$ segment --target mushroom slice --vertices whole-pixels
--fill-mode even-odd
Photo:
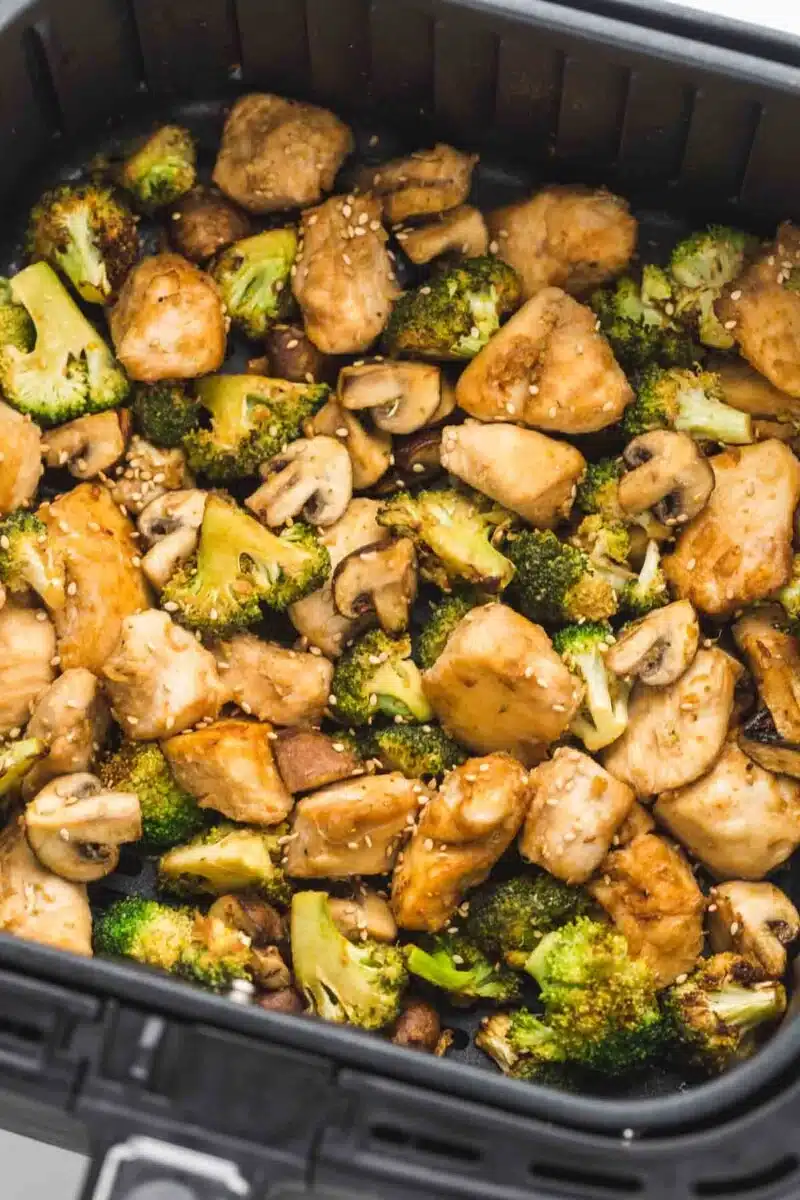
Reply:
[[[198,530],[202,522],[207,497],[207,493],[198,489],[182,489],[167,492],[153,500],[141,511],[137,521],[138,530],[151,546],[179,530]]]
[[[438,143],[434,147],[416,151],[406,157],[363,168],[356,179],[360,187],[381,197],[385,218],[393,223],[452,209],[463,203],[468,194],[473,170],[478,161],[478,155],[466,155],[448,144]]]
[[[764,740],[782,739],[792,743],[800,742],[800,644],[797,638],[785,630],[785,614],[779,605],[769,604],[752,609],[735,622],[732,631],[737,646],[744,655],[756,683],[761,701],[771,716],[777,734]]]
[[[655,430],[634,438],[624,449],[623,459],[629,470],[619,482],[618,499],[623,510],[630,514],[638,514],[652,509],[657,519],[667,525],[682,524],[690,520],[704,508],[715,486],[713,470],[693,439],[686,433],[663,430]]]
[[[329,399],[325,404],[305,426],[306,436],[323,435],[341,439],[346,446],[351,462],[353,491],[369,489],[385,475],[392,463],[392,438],[390,434],[378,429],[369,428],[352,412],[345,409],[334,399]]]
[[[678,601],[655,610],[627,628],[609,649],[605,657],[606,667],[619,677],[635,678],[650,686],[664,686],[675,682],[688,668],[694,659],[699,643],[699,625],[695,611],[689,601]]]
[[[336,567],[332,582],[334,604],[338,612],[347,618],[356,620],[374,612],[382,629],[391,634],[399,634],[407,629],[411,610],[417,591],[417,567],[415,547],[411,539],[401,538],[391,542],[369,545],[350,554]]]
[[[441,369],[437,365],[420,362],[381,361],[342,368],[339,376],[337,394],[340,404],[347,410],[371,409],[373,420],[377,427],[392,434],[410,434],[430,423],[442,408],[444,385]]]
[[[247,507],[267,525],[278,526],[301,513],[312,524],[319,526],[331,525],[343,516],[352,496],[352,466],[347,449],[335,438],[317,436],[310,439],[298,439],[261,467],[261,473],[266,482],[245,501]]]
[[[163,589],[178,567],[189,559],[196,549],[199,541],[199,530],[183,529],[176,531],[153,545],[142,560],[142,571],[150,583],[159,590]]]
[[[718,885],[711,890],[711,902],[708,907],[708,927],[711,947],[714,952],[733,951],[757,963],[769,977],[779,978],[784,974],[787,964],[787,948],[800,934],[800,913],[785,894],[771,882],[733,881]]]
[[[787,739],[779,733],[772,714],[767,707],[762,707],[740,727],[738,738],[738,745],[750,759],[769,772],[790,776],[800,780],[800,742]]]
[[[191,488],[194,482],[188,467],[185,455],[181,448],[165,449],[154,445],[138,435],[134,435],[128,445],[122,470],[117,470],[118,477],[113,482],[112,497],[115,504],[134,514],[139,514],[155,499],[169,492]]]
[[[76,882],[90,882],[110,874],[118,865],[120,844],[139,840],[143,834],[139,799],[135,793],[107,792],[97,777],[86,772],[55,778],[28,804],[25,813],[25,822],[29,844],[42,864],[61,877]]]
[[[428,427],[395,442],[394,455],[398,480],[417,483],[426,482],[442,473],[441,457],[443,434],[443,429]]]
[[[279,324],[271,327],[266,333],[265,344],[268,369],[256,373],[300,383],[323,382],[330,373],[331,360],[312,343],[301,326]]]
[[[334,897],[330,899],[330,911],[334,921],[344,935],[354,941],[368,937],[374,940],[387,943],[395,943],[398,933],[397,926],[391,909],[387,901],[377,893],[369,889],[363,889],[351,898]]]
[[[91,479],[108,470],[123,457],[131,431],[131,418],[128,409],[86,415],[48,432],[46,443],[45,462],[49,468],[65,467],[73,477],[82,480]]]
[[[312,791],[353,776],[364,774],[365,768],[361,759],[347,744],[316,729],[294,728],[281,731],[273,745],[273,749],[278,770],[287,789],[293,794]]]

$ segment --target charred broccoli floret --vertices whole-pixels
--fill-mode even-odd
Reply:
[[[518,976],[506,967],[490,960],[469,938],[461,934],[444,933],[425,939],[420,945],[409,945],[405,947],[406,962],[410,973],[459,999],[485,999],[503,1003],[512,1003],[520,997],[521,986]]]
[[[118,406],[127,398],[130,385],[125,373],[97,332],[73,301],[50,266],[42,261],[28,267],[10,280],[11,313],[0,317],[0,327],[14,335],[12,340],[0,343],[0,389],[8,403],[44,426],[59,424],[80,416]],[[17,305],[23,305],[35,329],[35,344],[27,350],[21,342]]]
[[[187,129],[173,125],[166,125],[154,132],[129,155],[122,166],[119,175],[120,183],[135,199],[137,206],[147,213],[175,202],[193,187],[196,179],[196,150],[194,140]]]
[[[37,738],[27,738],[0,745],[0,810],[15,795],[24,778],[36,763],[48,753],[48,747],[45,741]]]
[[[466,926],[467,933],[478,946],[495,960],[500,957],[513,967],[522,968],[530,955],[545,934],[587,912],[590,906],[589,896],[582,888],[567,885],[545,871],[517,876],[507,881],[486,885],[472,897]]]
[[[329,554],[311,527],[299,522],[277,535],[267,529],[227,497],[213,493],[206,502],[197,554],[173,575],[162,592],[163,606],[187,627],[212,636],[218,637],[259,622],[262,604],[281,611],[321,584],[330,570]]]
[[[282,450],[286,444],[301,436],[304,422],[325,402],[329,391],[325,385],[307,385],[249,375],[214,375],[199,381],[195,389],[199,403],[210,416],[210,428],[199,428],[188,433],[183,441],[190,467],[216,484],[257,474],[259,465]]]
[[[577,510],[587,515],[599,515],[609,521],[621,520],[622,514],[618,498],[618,485],[625,471],[623,460],[619,458],[604,458],[588,464],[585,473],[577,487],[575,502]]]
[[[7,347],[12,347],[25,355],[32,350],[36,341],[36,330],[25,306],[15,299],[10,281],[0,276],[0,355]]]
[[[641,284],[628,277],[622,278],[612,287],[596,291],[591,298],[591,305],[600,322],[600,326],[621,364],[629,371],[638,370],[655,363],[665,366],[689,366],[697,355],[690,338],[674,319],[673,289],[669,277],[662,269],[654,266],[644,266]]]
[[[551,1067],[566,1064],[567,1054],[559,1039],[542,1019],[523,1008],[509,1013],[496,1013],[484,1019],[475,1038],[476,1045],[486,1053],[507,1076],[543,1082],[557,1082],[558,1076],[548,1076]]]
[[[580,678],[586,687],[581,707],[570,725],[570,729],[584,744],[590,752],[596,752],[616,740],[623,733],[628,721],[628,704],[629,686],[606,669],[604,656],[613,640],[612,630],[605,622],[588,622],[566,626],[553,636],[553,645],[571,672]]]
[[[209,823],[210,815],[199,806],[195,797],[180,787],[157,743],[139,742],[124,742],[117,750],[101,762],[98,768],[98,775],[105,786],[112,790],[135,793],[138,797],[142,816],[143,842],[154,849],[166,849],[189,840]]]
[[[349,647],[338,661],[334,673],[332,687],[335,698],[335,715],[345,724],[357,726],[368,724],[375,716],[382,715],[418,722],[429,721],[434,716],[424,693],[419,669],[411,659],[411,639],[407,636],[392,638],[380,629],[370,631]]]
[[[53,551],[49,542],[46,526],[32,511],[18,508],[0,523],[0,582],[12,593],[24,593],[32,588],[52,610],[63,606],[65,599],[65,571],[63,562]]]
[[[616,613],[617,601],[614,587],[592,567],[588,555],[579,548],[562,542],[550,531],[529,531],[525,530],[508,539],[505,549],[517,572],[511,589],[513,598],[522,613],[533,621],[554,625],[583,620],[603,620]]]
[[[441,776],[463,763],[467,757],[465,750],[438,726],[424,725],[394,725],[371,732],[367,740],[366,756],[379,759],[386,770],[399,771],[410,778]]]
[[[218,895],[250,889],[258,891],[265,899],[278,904],[288,904],[291,894],[291,887],[280,864],[282,852],[280,838],[285,829],[268,830],[244,827],[223,822],[199,834],[186,844],[173,847],[159,860],[159,881],[162,887],[179,895]]]
[[[256,340],[264,337],[270,325],[288,314],[292,300],[288,277],[297,252],[297,234],[293,227],[272,229],[234,243],[221,253],[213,265],[210,272],[216,281],[231,319],[249,338]]]
[[[754,240],[741,231],[723,226],[711,226],[705,231],[695,233],[676,246],[670,259],[669,270],[673,280],[676,313],[681,318],[690,320],[696,329],[698,338],[703,345],[722,350],[732,349],[736,341],[716,315],[714,305],[725,286],[733,281],[743,270],[746,256]]]
[[[466,614],[480,603],[479,599],[468,589],[461,590],[445,597],[437,603],[432,604],[430,614],[418,637],[416,645],[416,657],[421,667],[426,670],[432,667],[444,649],[450,635]]]
[[[66,276],[84,301],[95,304],[106,304],[113,300],[138,256],[139,246],[136,219],[127,205],[107,186],[92,183],[83,185],[64,185],[46,193],[32,210],[28,234],[28,250],[32,260],[45,260]]]
[[[654,609],[666,605],[670,600],[666,579],[661,568],[661,554],[659,544],[652,539],[648,544],[641,570],[636,578],[626,582],[619,595],[620,610],[631,618],[643,617]]]
[[[719,1073],[751,1055],[758,1046],[758,1032],[784,1014],[786,1007],[786,993],[782,984],[774,980],[764,980],[760,970],[749,961],[732,953],[722,953],[702,962],[684,982],[674,984],[661,996],[670,1030],[691,1062],[712,1074]]]
[[[723,392],[719,375],[698,369],[663,369],[651,366],[640,378],[635,399],[625,410],[622,426],[628,436],[633,437],[658,429],[673,429],[686,432],[698,440],[708,440],[728,444],[745,444],[753,441],[751,415],[725,404],[722,399]]]
[[[160,382],[152,385],[139,385],[136,390],[133,407],[137,431],[151,444],[164,448],[174,448],[180,446],[187,435],[197,429],[200,422],[201,407],[180,382]]]
[[[473,358],[498,329],[502,320],[518,307],[521,297],[520,281],[513,269],[497,257],[477,257],[465,259],[435,275],[429,282],[400,296],[391,313],[383,339],[386,352],[393,356],[408,356],[436,360],[458,360]]]
[[[293,968],[297,986],[301,989],[312,1011],[324,1019],[337,1023],[349,1023],[365,1029],[382,1029],[399,1016],[401,998],[408,978],[402,950],[397,946],[366,940],[352,943],[337,927],[331,915],[328,896],[324,892],[308,891],[293,895],[291,910],[291,939]]]
[[[445,591],[451,591],[455,582],[465,581],[490,592],[499,592],[508,585],[514,573],[511,563],[495,546],[494,541],[513,521],[513,515],[479,493],[443,488],[419,491],[416,495],[406,491],[397,493],[384,503],[378,515],[378,523],[399,535],[412,538],[417,547],[422,575]]]

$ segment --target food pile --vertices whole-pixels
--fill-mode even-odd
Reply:
[[[769,877],[800,845],[800,562],[793,549],[800,478],[800,229],[785,223],[768,244],[734,228],[712,227],[679,242],[662,265],[637,259],[637,223],[626,202],[604,190],[550,185],[502,209],[483,213],[468,201],[476,158],[443,144],[390,161],[351,165],[355,136],[331,111],[257,93],[238,99],[227,116],[211,181],[200,182],[191,132],[171,125],[41,197],[30,215],[26,267],[0,284],[0,930],[77,953],[121,956],[275,1011],[317,1014],[428,1052],[445,1053],[452,1006],[483,1005],[478,1044],[506,1075],[576,1089],[668,1060],[711,1075],[747,1058],[786,1012],[787,952],[800,933],[798,909]],[[158,894],[108,899],[121,854],[157,858]]]

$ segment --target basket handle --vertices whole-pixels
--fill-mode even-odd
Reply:
[[[234,1162],[145,1136],[134,1136],[110,1147],[95,1170],[91,1170],[80,1200],[250,1200],[253,1191]]]

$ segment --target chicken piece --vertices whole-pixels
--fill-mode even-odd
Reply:
[[[72,668],[61,674],[40,697],[34,707],[26,731],[26,737],[42,739],[48,746],[48,754],[30,770],[24,780],[23,793],[26,798],[34,796],[50,780],[58,776],[89,771],[92,763],[104,744],[110,724],[109,708],[98,679],[86,668]]]
[[[612,846],[616,848],[628,845],[639,835],[651,832],[657,827],[649,811],[639,801],[634,801],[629,813],[612,838]]]
[[[121,409],[81,417],[49,431],[42,448],[47,466],[53,468],[65,468],[76,479],[87,480],[100,476],[114,466],[124,454],[131,429],[131,416],[129,410]]]
[[[246,713],[278,725],[293,725],[320,720],[328,703],[334,666],[324,657],[285,648],[276,643],[264,641],[252,634],[242,633],[212,647],[220,675],[229,697]]]
[[[0,930],[19,937],[84,956],[92,956],[92,920],[85,884],[64,880],[43,867],[30,848],[21,821],[11,821],[0,834]]]
[[[227,117],[212,180],[225,194],[251,213],[266,213],[318,203],[324,194],[331,190],[339,167],[355,146],[351,130],[327,109],[286,99],[273,94],[255,93],[239,98]]]
[[[400,293],[386,246],[387,235],[380,221],[380,204],[373,196],[334,196],[317,208],[302,214],[302,247],[296,258],[292,289],[303,314],[307,336],[323,353],[336,355],[363,352],[372,344],[384,328],[394,299]]]
[[[332,591],[332,575],[339,563],[351,553],[365,546],[378,544],[388,540],[387,530],[377,524],[377,514],[381,504],[377,500],[357,498],[351,501],[344,515],[336,523],[319,531],[319,541],[328,548],[331,562],[331,575],[321,588],[289,607],[289,616],[297,631],[312,645],[317,647],[329,658],[336,658],[341,654],[346,643],[354,637],[364,625],[362,620],[342,617],[335,608]]]
[[[408,219],[441,213],[455,208],[466,200],[470,189],[472,173],[479,156],[464,154],[446,144],[438,143],[433,148],[417,151],[407,157],[364,168],[358,173],[357,182],[361,190],[371,192],[382,200],[384,216],[389,223],[398,224]]]
[[[484,425],[479,422],[469,421],[464,425],[446,426],[442,433],[441,464],[444,469],[522,517],[538,529],[552,529],[569,517],[578,481],[586,467],[586,461],[580,451],[568,444],[511,424]]]
[[[172,737],[162,743],[162,750],[179,784],[197,798],[200,807],[213,809],[234,821],[267,826],[279,824],[291,811],[293,799],[279,776],[271,747],[275,736],[271,724],[237,719],[223,719],[205,727]]]
[[[659,988],[669,985],[679,976],[692,970],[703,948],[703,923],[704,899],[689,864],[680,850],[661,837],[646,833],[633,839],[627,846],[611,852],[602,864],[597,878],[587,886],[590,894],[609,914],[614,923],[626,937],[632,955],[645,961],[654,973]]]
[[[41,434],[38,426],[26,415],[20,414],[0,400],[0,445],[2,452],[0,463],[0,516],[6,515],[18,508],[28,505],[35,495],[42,472],[42,461]]]
[[[150,740],[178,733],[202,720],[214,719],[226,698],[224,686],[218,675],[214,658],[191,634],[174,623],[166,612],[152,609],[124,619],[116,648],[105,662],[101,671],[112,705],[112,711],[128,737],[134,740]]]
[[[656,817],[675,837],[719,879],[761,879],[788,858],[800,843],[800,781],[769,773],[752,760],[730,739],[712,769],[700,779],[676,790],[661,792],[654,810]]]
[[[83,483],[52,502],[41,505],[39,515],[47,527],[49,540],[56,555],[63,556],[66,564],[67,604],[54,613],[62,669],[83,667],[97,675],[117,644],[125,619],[149,607],[150,593],[140,567],[133,525],[120,511],[107,488],[98,483]]]
[[[176,250],[185,257],[197,263],[206,261],[219,251],[233,243],[248,237],[254,232],[250,218],[214,189],[199,185],[183,196],[171,209],[169,228],[170,238]]]
[[[800,403],[797,397],[791,396],[777,388],[745,362],[729,355],[718,355],[709,362],[708,369],[717,373],[722,389],[722,399],[730,406],[750,414],[756,418],[771,418],[778,422],[791,423],[800,420]]]
[[[291,838],[286,847],[286,871],[289,876],[300,878],[341,878],[353,876],[385,874],[392,869],[400,845],[414,823],[418,810],[428,795],[420,782],[408,779],[398,771],[386,774],[363,777],[335,784],[304,797],[296,806]]]
[[[56,636],[54,628],[44,612],[7,605],[0,610],[0,736],[8,735],[14,729],[21,730],[27,723],[32,707],[53,681],[55,674]]]
[[[782,739],[796,743],[800,742],[800,645],[797,638],[786,631],[783,610],[778,606],[770,605],[753,609],[740,618],[733,626],[733,633],[737,646],[744,655],[755,680],[760,698],[769,710],[776,730]]]
[[[130,271],[109,317],[109,326],[117,356],[132,379],[150,383],[168,379],[191,379],[218,370],[225,356],[227,325],[222,302],[215,280],[178,254],[163,253],[145,258]]]
[[[442,255],[450,252],[468,257],[484,256],[487,252],[489,239],[487,227],[480,210],[469,205],[462,205],[426,223],[403,231],[397,236],[409,260],[417,264],[424,264]]]
[[[723,747],[733,709],[735,686],[742,672],[741,664],[720,649],[713,647],[699,650],[690,666],[674,683],[664,687],[653,687],[637,681],[630,699],[628,724],[622,736],[606,750],[602,760],[607,771],[632,787],[638,797],[646,797],[689,784],[710,769]]]
[[[785,974],[787,963],[787,948],[800,934],[800,913],[785,894],[771,882],[732,881],[711,888],[708,907],[708,926],[711,948],[715,953],[732,951],[756,963],[768,977],[780,978]]]
[[[735,340],[742,356],[777,388],[792,397],[800,397],[800,295],[797,291],[795,270],[800,262],[800,228],[786,222],[779,227],[775,242],[725,289],[715,305],[716,315]]]
[[[418,825],[394,872],[391,902],[396,921],[401,928],[436,932],[444,927],[468,891],[486,880],[492,867],[511,844],[524,819],[530,796],[528,773],[517,760],[503,753],[471,759],[448,774],[424,810]]]
[[[341,780],[365,773],[365,767],[361,758],[345,743],[316,729],[300,728],[282,730],[273,745],[277,766],[286,787],[294,794],[316,790]]]
[[[169,492],[193,488],[194,483],[182,448],[161,449],[137,435],[130,440],[123,466],[118,469],[117,476],[112,486],[112,498],[116,504],[137,515],[155,500]]]
[[[663,571],[679,598],[689,599],[697,609],[711,616],[727,616],[739,608],[766,597],[790,579],[792,559],[792,520],[800,495],[800,464],[788,447],[775,439],[753,445],[731,448],[709,459],[715,476],[715,487],[705,507],[683,530],[673,554],[663,559]]]
[[[456,739],[477,752],[507,750],[530,764],[541,760],[545,747],[563,734],[580,705],[584,688],[555,652],[546,631],[503,604],[492,603],[471,610],[453,630],[442,653],[423,677],[424,690],[439,720]]]
[[[610,848],[614,834],[626,818],[634,802],[633,789],[611,776],[589,756],[573,748],[563,747],[556,750],[552,759],[538,766],[530,775],[532,798],[519,843],[522,856],[569,884],[585,883],[600,864]]]
[[[597,330],[595,313],[557,288],[546,288],[524,304],[473,359],[461,375],[456,386],[457,404],[471,415],[485,421],[511,421],[553,432],[580,434],[594,432],[616,423],[634,394],[605,337]]]
[[[572,294],[580,294],[622,273],[632,257],[637,242],[637,224],[625,200],[605,190],[571,186],[549,186],[528,199],[490,212],[486,220],[497,254],[516,270],[522,280],[524,298],[528,299],[547,287],[559,287]]]

